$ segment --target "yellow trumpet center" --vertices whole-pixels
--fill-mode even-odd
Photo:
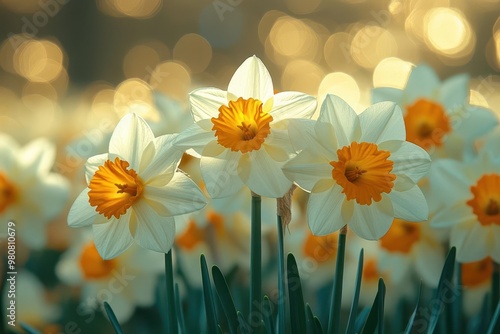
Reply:
[[[361,143],[354,142],[349,146],[345,146],[337,151],[338,161],[329,162],[332,168],[332,178],[343,188],[342,192],[346,194],[346,198],[349,200],[355,199],[358,204],[366,205],[370,205],[373,200],[377,202],[382,199],[382,193],[390,193],[393,187],[396,176],[390,173],[394,165],[393,161],[388,160],[391,152],[379,150],[376,144],[363,142]]]
[[[412,250],[413,245],[419,241],[421,237],[421,227],[419,223],[415,223],[409,222],[396,218],[388,232],[380,239],[380,246],[390,252],[408,253]]]
[[[473,287],[489,282],[492,276],[493,270],[493,262],[491,258],[488,257],[480,261],[465,263],[462,264],[462,284],[467,287]]]
[[[133,169],[128,169],[129,163],[116,157],[114,161],[108,160],[96,171],[89,184],[89,204],[96,207],[96,211],[109,219],[113,216],[117,218],[126,213],[127,209],[133,205],[133,203],[141,197],[143,189],[143,185],[142,181]]]
[[[495,224],[500,225],[500,174],[489,174],[481,176],[476,185],[471,187],[471,191],[473,198],[466,202],[470,206],[477,217],[480,224],[485,225]]]
[[[223,105],[219,109],[219,116],[216,118],[212,118],[213,128],[219,144],[234,151],[238,151],[244,153],[260,149],[266,138],[270,133],[270,124],[273,119],[271,115],[262,111],[262,102],[252,98],[247,99],[239,98],[235,101],[230,101],[228,106]]]
[[[4,212],[8,207],[16,201],[18,193],[15,186],[4,174],[0,172],[0,214]]]
[[[94,243],[91,242],[84,246],[81,254],[79,260],[80,267],[82,270],[83,276],[87,279],[100,279],[108,277],[111,273],[117,266],[117,259],[106,260],[102,259],[97,250]]]
[[[421,99],[416,101],[413,105],[407,106],[406,114],[404,118],[405,126],[406,128],[407,140],[428,150],[434,147],[439,147],[443,145],[443,137],[451,131],[450,119],[442,106],[432,101]]]
[[[323,263],[335,258],[337,251],[337,243],[338,233],[321,236],[315,236],[310,232],[308,232],[308,235],[303,245],[303,249],[304,255],[315,260],[320,263]]]

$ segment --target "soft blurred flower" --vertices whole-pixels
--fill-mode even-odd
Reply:
[[[16,225],[17,236],[30,248],[40,249],[46,244],[46,224],[59,215],[67,203],[69,194],[69,182],[59,174],[51,173],[51,169],[54,163],[56,151],[55,146],[43,137],[32,141],[23,147],[19,146],[13,139],[7,136],[0,135],[0,221],[14,221]]]
[[[166,135],[155,138],[147,123],[140,117],[134,114],[128,114],[119,122],[112,135],[109,146],[109,154],[102,154],[89,158],[86,165],[86,179],[89,187],[82,191],[71,208],[68,217],[68,223],[72,228],[92,225],[96,247],[103,258],[108,259],[115,257],[125,251],[135,240],[140,246],[154,251],[166,253],[171,249],[175,236],[174,216],[192,212],[205,206],[206,200],[202,192],[191,179],[177,169],[182,153],[171,145],[175,135]]]
[[[464,299],[463,304],[464,310],[467,316],[472,316],[478,314],[480,311],[484,302],[484,299],[491,289],[491,280],[494,268],[492,258],[488,257],[479,261],[464,263],[461,264],[461,280],[463,291],[463,297]]]
[[[275,198],[280,197],[293,185],[283,174],[281,167],[294,152],[287,134],[287,118],[310,118],[316,107],[316,98],[299,92],[283,92],[274,94],[271,77],[261,60],[254,56],[245,60],[241,66],[237,69],[229,83],[227,92],[214,88],[202,88],[194,91],[189,95],[195,124],[181,133],[175,141],[175,145],[187,149],[194,149],[201,156],[201,172],[210,196],[215,198],[233,195],[245,184],[258,195]]]
[[[155,303],[156,284],[159,274],[164,271],[163,256],[159,253],[151,252],[134,245],[119,256],[110,260],[104,260],[99,254],[89,232],[85,234],[69,249],[64,253],[56,267],[56,272],[61,281],[71,286],[78,286],[82,288],[80,298],[81,302],[80,307],[83,312],[90,313],[101,309],[105,300],[110,304],[118,320],[122,323],[128,320],[132,315],[136,306],[151,306]]]
[[[405,133],[401,110],[395,104],[387,102],[373,105],[358,116],[346,102],[335,95],[327,95],[321,108],[321,112],[317,122],[306,120],[297,120],[290,124],[289,133],[295,144],[302,151],[284,166],[284,173],[302,188],[312,192],[309,198],[307,215],[310,228],[314,235],[324,235],[334,232],[347,224],[358,235],[366,239],[378,239],[388,231],[395,217],[411,221],[427,220],[428,210],[425,198],[416,183],[427,172],[430,162],[429,155],[420,147],[405,141]]]
[[[459,162],[454,160],[442,159],[436,163],[430,176],[432,190],[442,198],[444,207],[434,216],[430,225],[437,228],[446,228],[451,227],[450,245],[457,247],[457,262],[469,262],[481,260],[488,256],[492,257],[496,262],[500,262],[500,160],[498,156],[494,156],[488,151],[483,151],[475,160],[468,162]]]
[[[428,222],[421,222],[419,223],[409,222],[399,219],[395,219],[389,231],[379,240],[380,248],[380,253],[379,270],[383,272],[390,272],[395,283],[401,283],[410,273],[421,279],[427,286],[436,287],[438,283],[445,260],[444,253],[444,248],[434,230],[430,228]]]
[[[406,129],[406,139],[424,148],[435,158],[453,158],[459,160],[472,154],[474,141],[479,137],[495,127],[498,123],[498,119],[491,110],[481,107],[468,104],[469,98],[469,76],[464,74],[454,76],[441,83],[433,69],[426,65],[419,65],[412,70],[404,90],[386,87],[377,88],[373,90],[372,102],[391,101],[396,102],[403,110]]]

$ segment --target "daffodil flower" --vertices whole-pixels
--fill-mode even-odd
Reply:
[[[469,262],[481,260],[488,256],[492,257],[495,262],[500,263],[500,161],[497,156],[491,155],[489,151],[483,151],[475,160],[468,162],[460,162],[448,159],[442,159],[436,163],[430,175],[431,190],[443,198],[445,206],[431,219],[431,226],[438,228],[446,228],[451,227],[450,245],[457,247],[457,262]]]
[[[384,101],[392,101],[398,104],[403,110],[406,129],[406,136],[407,140],[424,148],[434,157],[445,158],[453,158],[459,160],[473,156],[473,142],[482,135],[492,129],[498,124],[498,120],[492,111],[479,106],[469,105],[469,77],[464,74],[453,76],[441,83],[433,69],[425,65],[419,65],[412,70],[404,90],[386,87],[374,88],[372,100],[374,103]]]
[[[60,214],[67,203],[69,195],[69,184],[67,179],[58,174],[50,172],[54,163],[56,152],[55,145],[43,138],[36,139],[21,147],[10,137],[2,135],[0,139],[0,219],[5,227],[8,221],[13,221],[19,237],[27,246],[37,249],[42,248],[46,242],[46,225]],[[7,232],[7,227],[2,233]]]
[[[254,56],[245,60],[241,66],[237,69],[229,83],[227,91],[214,88],[202,88],[194,91],[189,95],[195,124],[179,134],[173,144],[184,149],[194,149],[201,157],[201,171],[208,193],[214,198],[230,196],[234,194],[246,184],[254,193],[263,196],[276,198],[283,196],[293,183],[284,176],[281,166],[295,153],[287,134],[287,118],[310,118],[316,107],[316,99],[303,93],[295,92],[283,92],[274,94],[273,84],[269,73],[260,59]]]
[[[347,225],[358,235],[369,240],[378,239],[388,231],[395,217],[410,221],[422,221],[427,219],[428,209],[425,198],[416,183],[429,169],[430,157],[422,148],[405,141],[405,130],[401,110],[394,103],[386,102],[373,105],[359,115],[343,100],[333,95],[327,95],[322,105],[318,121],[298,120],[290,123],[289,133],[296,147],[303,150],[283,167],[286,175],[304,189],[311,192],[309,199],[307,213],[309,227],[314,235],[327,235]]]
[[[92,226],[97,250],[104,259],[113,258],[125,251],[135,241],[144,248],[165,253],[171,249],[175,236],[174,216],[196,211],[206,205],[206,200],[202,192],[191,179],[177,169],[182,153],[171,145],[175,135],[166,135],[155,138],[147,123],[140,117],[134,114],[128,114],[119,122],[112,135],[109,145],[109,153],[99,155],[89,158],[86,165],[86,179],[89,186],[80,193],[70,210],[67,223],[72,227]]]

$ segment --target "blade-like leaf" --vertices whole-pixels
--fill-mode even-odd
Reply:
[[[215,287],[217,293],[219,297],[226,317],[228,322],[230,333],[235,334],[237,333],[238,325],[238,318],[234,302],[230,291],[224,276],[218,267],[214,265],[212,268],[212,274]]]
[[[110,321],[114,329],[117,334],[121,334],[123,333],[120,325],[110,305],[105,301],[104,303],[104,307]]]
[[[307,302],[306,304],[306,322],[307,334],[315,334],[316,332],[316,330],[314,316],[311,309],[309,304]]]
[[[364,334],[372,334],[376,332],[377,327],[384,327],[380,323],[380,312],[383,318],[383,302],[380,301],[380,299],[383,299],[385,295],[385,286],[381,277],[379,280],[378,289],[377,293],[369,313],[364,326],[361,333]]]
[[[285,276],[284,278],[285,272],[284,247],[283,234],[283,228],[281,216],[278,215],[277,218],[278,240],[278,333],[283,334],[285,333],[286,325],[286,305]]]
[[[176,311],[175,302],[174,284],[173,273],[173,269],[172,250],[169,250],[165,255],[164,259],[165,263],[166,285],[166,296],[167,318],[167,329],[169,334],[178,334],[178,327]]]
[[[275,333],[273,316],[273,311],[272,313],[273,307],[271,303],[271,302],[267,296],[264,296],[263,301],[263,319],[266,331],[267,334],[273,334]]]
[[[182,334],[186,334],[187,333],[186,328],[185,319],[180,297],[179,287],[177,283],[175,285],[175,300],[178,318],[178,322],[180,325],[181,332]]]
[[[500,333],[500,301],[497,305],[496,309],[489,326],[487,334],[491,334]]]
[[[409,320],[405,330],[404,333],[405,334],[409,334],[413,331],[411,330],[416,330],[416,328],[414,328],[415,320],[417,316],[422,290],[422,282],[420,282],[418,295],[415,308]]]
[[[329,319],[328,328],[328,332],[331,333],[336,334],[340,333],[340,319],[341,305],[342,291],[343,279],[344,265],[345,253],[346,231],[344,226],[339,234],[339,238],[337,255],[336,268],[334,278],[332,296]]]
[[[440,314],[442,313],[444,307],[446,307],[445,299],[445,294],[449,292],[449,288],[452,283],[456,252],[456,248],[452,247],[449,252],[446,259],[441,275],[436,292],[433,299],[434,300],[439,302],[440,307],[433,307],[431,313],[429,320],[429,325],[427,329],[427,334],[433,334],[438,322]]]
[[[300,278],[297,265],[293,254],[289,253],[287,257],[287,279],[289,300],[290,316],[291,327],[292,333],[302,334],[306,332],[306,323],[304,302]]]
[[[251,332],[251,331],[246,321],[241,312],[238,311],[237,314],[238,318],[239,326],[241,333],[242,334],[250,334]]]
[[[262,241],[261,236],[261,197],[252,193],[251,200],[251,238],[250,242],[251,246],[250,253],[250,301],[250,314],[257,315],[255,320],[258,326],[262,320],[260,310],[262,299],[262,255],[261,245]]]
[[[378,292],[380,292],[378,303],[378,333],[380,334],[384,334],[384,307],[386,288],[384,282],[382,278],[380,278],[378,284]]]
[[[355,292],[353,297],[352,304],[347,327],[346,334],[354,334],[355,326],[356,319],[358,311],[358,306],[360,290],[362,276],[363,266],[363,260],[364,250],[361,248],[359,256],[357,272],[356,281]]]
[[[20,325],[22,329],[28,333],[29,334],[41,334],[41,333],[30,326],[24,323],[21,323]]]
[[[209,274],[205,257],[202,253],[200,258],[201,270],[202,275],[203,291],[205,308],[207,321],[207,332],[210,334],[214,334],[218,333],[218,325],[216,316],[215,303],[213,297]]]
[[[364,325],[366,322],[370,313],[371,309],[370,307],[365,307],[358,315],[355,324],[354,332],[357,333],[361,333],[362,330]]]
[[[315,316],[314,319],[316,331],[316,333],[321,334],[325,333],[324,332],[320,321],[318,317]]]

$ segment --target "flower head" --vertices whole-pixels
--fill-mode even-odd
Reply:
[[[288,118],[310,118],[316,107],[316,98],[297,92],[283,92],[274,94],[272,80],[266,68],[259,58],[254,56],[245,60],[235,72],[226,92],[215,88],[203,88],[194,91],[189,95],[195,124],[181,133],[175,141],[175,145],[184,149],[194,149],[201,156],[201,171],[208,193],[215,198],[233,195],[245,184],[254,192],[260,195],[275,198],[283,196],[292,184],[283,174],[281,167],[295,152],[290,143],[286,129]]]
[[[419,65],[413,69],[403,90],[386,87],[374,88],[373,93],[373,102],[392,101],[398,104],[403,111],[407,140],[420,146],[436,157],[447,157],[459,160],[472,155],[474,141],[482,135],[495,127],[498,123],[496,116],[488,109],[468,104],[469,96],[469,77],[465,75],[457,75],[450,78],[441,83],[433,69],[425,65]]]
[[[416,183],[427,172],[430,162],[429,154],[414,144],[406,142],[403,120],[400,109],[393,103],[377,103],[358,115],[341,99],[333,95],[328,95],[322,105],[318,121],[298,120],[290,123],[289,133],[296,147],[303,150],[283,167],[286,175],[304,189],[311,192],[308,204],[308,223],[314,235],[323,235],[331,233],[348,224],[355,233],[366,239],[378,239],[387,232],[392,223],[394,217],[412,221],[421,221],[427,219],[428,210],[425,198]]]
[[[135,241],[142,247],[159,252],[168,252],[173,244],[175,229],[173,216],[195,211],[205,206],[206,200],[200,189],[183,173],[176,170],[183,153],[171,146],[175,135],[166,135],[155,138],[147,123],[140,117],[134,114],[129,114],[122,119],[114,130],[109,146],[109,153],[90,157],[86,165],[86,176],[88,187],[80,193],[69,213],[68,224],[73,227],[92,225],[97,249],[100,255],[105,259],[110,259],[122,253]]]

